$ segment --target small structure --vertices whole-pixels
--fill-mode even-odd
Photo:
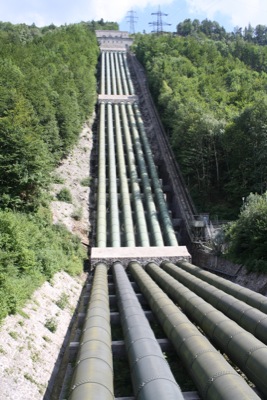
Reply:
[[[127,31],[105,30],[96,30],[96,35],[98,39],[101,52],[102,51],[128,51],[129,48],[133,42],[133,39],[129,37],[129,33]]]
[[[175,263],[181,260],[186,260],[191,263],[191,256],[187,250],[186,246],[166,246],[158,247],[122,247],[118,248],[114,247],[107,247],[103,248],[97,247],[93,247],[91,253],[91,266],[93,266],[100,262],[105,262],[106,264],[111,266],[114,262],[118,261],[126,268],[131,261],[136,261],[144,265],[148,264],[150,262],[154,262],[159,264],[165,260]]]

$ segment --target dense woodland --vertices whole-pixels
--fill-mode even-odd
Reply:
[[[74,274],[81,272],[86,254],[77,238],[70,234],[63,226],[53,225],[49,207],[48,187],[53,180],[52,170],[71,149],[76,142],[83,123],[93,113],[96,97],[96,69],[99,52],[94,29],[117,28],[115,23],[106,24],[102,21],[83,23],[58,27],[52,25],[42,28],[22,24],[0,23],[0,319],[9,313],[17,312],[34,289],[46,279],[51,279],[55,272],[62,269]]]
[[[255,29],[250,26],[246,29],[236,28],[234,32],[228,33],[218,23],[206,20],[201,22],[188,20],[178,24],[176,35],[140,35],[135,39],[134,49],[139,59],[146,69],[150,88],[173,149],[191,194],[199,211],[210,212],[211,217],[217,216],[221,219],[239,219],[225,227],[225,237],[228,244],[228,256],[235,261],[243,263],[253,269],[267,270],[267,248],[266,244],[267,230],[267,200],[266,196],[267,180],[267,26],[258,25]]]
[[[80,273],[85,253],[77,238],[67,232],[63,226],[53,225],[49,208],[48,188],[53,179],[53,170],[76,142],[83,122],[93,113],[96,99],[96,70],[99,53],[94,29],[118,29],[117,24],[101,20],[57,27],[53,25],[41,28],[20,24],[0,23],[0,320],[8,314],[18,311],[36,287],[46,279],[50,279],[57,270],[64,269],[71,273]],[[266,196],[248,195],[252,192],[261,194],[266,191],[267,147],[267,65],[266,28],[249,28],[243,32],[240,28],[230,35],[215,22],[207,21],[200,22],[187,20],[177,26],[178,35],[136,35],[134,50],[147,71],[150,87],[171,143],[187,183],[200,211],[209,211],[223,218],[236,218],[242,205],[240,218],[226,230],[226,237],[229,242],[229,253],[233,259],[243,262],[250,254],[250,267],[256,264],[251,257],[252,249],[258,243],[257,266],[265,270],[266,250]],[[257,227],[257,235],[244,235],[244,229]]]
[[[146,68],[149,84],[165,127],[187,183],[200,211],[210,211],[221,218],[227,219],[236,217],[242,204],[242,197],[246,197],[252,192],[261,194],[266,191],[267,177],[267,47],[251,43],[238,36],[237,40],[224,38],[220,40],[208,37],[202,32],[198,33],[191,35],[170,37],[172,36],[139,35],[135,42],[135,50],[139,59]],[[259,62],[253,66],[251,53],[261,54]]]

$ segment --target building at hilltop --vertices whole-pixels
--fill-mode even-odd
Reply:
[[[96,30],[96,35],[98,39],[101,51],[106,51],[104,50],[111,51],[127,51],[133,42],[133,38],[129,37],[129,33],[127,31],[105,30]]]

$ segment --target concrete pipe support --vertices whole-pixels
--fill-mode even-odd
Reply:
[[[224,358],[209,342],[188,319],[174,304],[169,298],[148,275],[137,262],[132,262],[128,265],[130,271],[146,298],[152,310],[160,322],[166,334],[174,346],[179,357],[186,366],[199,391],[201,397],[206,400],[216,400],[214,399],[226,400],[233,399],[237,400],[260,399],[257,395],[246,383],[242,377],[228,364]]]
[[[113,266],[113,270],[114,280],[116,284],[116,291],[127,353],[131,370],[131,376],[136,400],[160,400],[165,399],[172,400],[179,400],[184,398],[162,353],[161,349],[147,320],[125,271],[122,265],[117,261]]]
[[[107,267],[105,264],[101,263],[95,267],[95,272],[88,310],[87,310],[85,323],[83,328],[81,340],[71,385],[69,400],[114,400],[113,377],[113,366],[111,344],[110,315],[108,290]]]

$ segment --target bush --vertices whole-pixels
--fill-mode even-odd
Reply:
[[[72,275],[79,274],[83,268],[83,261],[87,257],[78,237],[72,235],[63,225],[52,225],[50,221],[50,215],[42,209],[41,211],[30,215],[12,212],[0,211],[0,320],[9,314],[13,314],[19,311],[37,287],[47,279],[51,279],[57,271],[64,270]]]
[[[226,227],[226,238],[229,244],[228,253],[228,257],[235,262],[241,263],[253,271],[267,272],[267,192],[261,196],[256,194],[250,194],[247,199],[245,204],[242,209],[238,219]]]
[[[57,199],[60,201],[66,202],[68,203],[72,203],[72,196],[69,189],[67,188],[62,188],[57,195]]]
[[[63,310],[64,309],[69,305],[68,295],[66,293],[62,293],[60,297],[56,302],[56,304],[59,308]]]
[[[52,318],[47,319],[45,323],[45,326],[50,332],[55,333],[57,328],[57,322],[55,318],[54,317],[50,317]]]

